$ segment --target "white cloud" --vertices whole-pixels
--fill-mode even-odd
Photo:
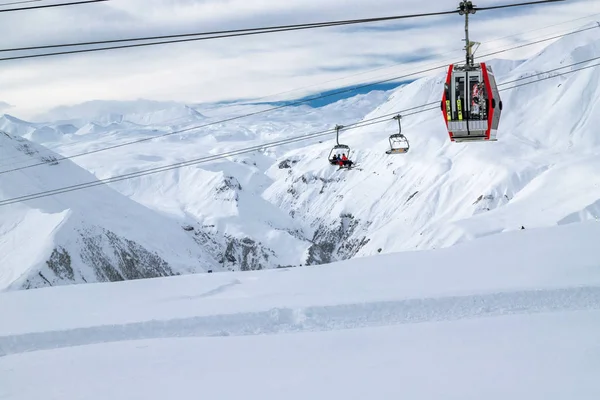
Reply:
[[[140,98],[200,102],[260,97],[310,85],[313,91],[352,84],[370,79],[392,77],[419,68],[462,59],[462,19],[456,15],[376,25],[399,25],[406,29],[393,31],[351,28],[328,28],[312,30],[74,55],[0,62],[0,86],[3,99],[14,105],[13,114],[26,119],[56,106],[98,99],[129,100]],[[1,14],[0,35],[6,48],[24,46],[141,36],[356,18],[362,18],[454,9],[458,0],[421,1],[417,10],[412,0],[285,0],[125,0],[90,5]],[[586,7],[574,7],[572,1],[564,5],[530,7],[509,11],[491,11],[476,14],[471,25],[473,39],[483,42],[480,54],[532,39],[576,29],[600,15],[486,44],[490,40],[555,24],[600,12],[600,2],[585,1]],[[542,45],[498,56],[508,58],[528,57]],[[423,62],[399,64],[402,60],[430,54],[437,55]],[[475,3],[482,7],[502,3],[482,0]],[[391,67],[356,76],[352,75],[383,66]],[[288,97],[304,96],[305,92],[288,93]],[[12,53],[0,53],[3,58]],[[315,85],[332,80],[329,84]]]

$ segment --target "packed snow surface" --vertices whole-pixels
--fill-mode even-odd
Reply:
[[[600,394],[600,251],[597,245],[600,223],[588,222],[488,236],[446,249],[373,256],[323,266],[279,270],[193,275],[104,284],[79,285],[0,294],[0,397],[7,400],[76,398],[99,399],[151,399],[203,397],[218,399],[246,397],[268,399],[342,398],[499,399],[596,399]]]
[[[446,399],[489,400],[523,399],[532,400],[597,399],[600,395],[598,349],[599,311],[511,316],[493,319],[465,320],[452,323],[429,323],[291,335],[218,338],[188,338],[111,343],[26,354],[0,359],[1,382],[0,393],[4,399],[87,399],[142,400],[208,398],[218,400],[246,398],[270,400],[343,399],[347,400],[410,398],[426,400]],[[30,383],[32,376],[36,376],[34,384]]]

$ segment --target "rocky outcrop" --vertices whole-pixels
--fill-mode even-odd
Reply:
[[[313,245],[308,249],[307,265],[315,265],[329,263],[340,260],[348,259],[356,255],[361,248],[369,242],[369,239],[364,236],[353,236],[360,223],[352,214],[341,214],[338,224],[330,225],[321,224],[316,230],[312,239]],[[371,224],[367,223],[367,227]]]
[[[220,183],[215,187],[213,191],[214,195],[214,200],[228,203],[230,202],[236,204],[239,200],[242,187],[238,180],[232,176],[223,176]]]
[[[489,194],[487,195],[480,195],[477,199],[472,205],[476,206],[474,213],[476,214],[492,210],[500,207],[509,203],[511,199],[505,194],[501,195],[495,194]]]
[[[62,280],[73,281],[75,277],[70,254],[61,246],[54,249],[50,257],[46,262],[48,267],[55,275],[57,277]]]
[[[169,276],[177,275],[171,268],[168,263],[156,254],[152,253],[133,241],[120,237],[109,231],[105,231],[102,235],[87,236],[82,234],[81,238],[84,244],[80,254],[82,261],[94,270],[97,280],[101,282],[110,281],[118,281]]]
[[[335,214],[329,215],[322,210],[333,211],[344,196],[342,189],[346,179],[346,175],[336,174],[329,176],[324,176],[308,172],[300,174],[295,173],[289,168],[285,176],[277,176],[285,182],[285,186],[280,187],[286,191],[281,191],[275,196],[271,195],[271,201],[287,211],[288,215],[299,220],[304,224],[312,227],[310,236],[304,235],[303,239],[311,244],[308,246],[304,265],[319,265],[347,259],[354,257],[369,241],[365,234],[372,223],[368,221],[362,221],[350,213],[345,212],[336,217]],[[309,208],[311,202],[321,208],[319,215],[315,215]],[[279,169],[284,169],[291,161],[286,159],[279,164]]]
[[[41,155],[39,151],[29,142],[25,139],[19,136],[13,137],[4,132],[1,132],[13,140],[17,141],[16,149],[26,155],[33,157],[37,157],[44,163],[51,165],[58,165],[59,160],[56,156],[51,154]]]
[[[23,289],[32,289],[50,286],[89,282],[109,282],[179,275],[157,254],[149,251],[139,244],[131,240],[119,236],[110,231],[98,228],[79,231],[79,239],[71,245],[55,247],[45,263],[38,272],[31,274],[19,287]]]
[[[278,168],[281,169],[288,169],[292,168],[292,166],[298,163],[298,160],[294,159],[285,159],[278,164]]]
[[[242,271],[260,270],[271,266],[270,257],[275,256],[275,252],[273,250],[263,247],[261,243],[257,243],[251,238],[246,237],[241,239],[233,238],[228,238],[228,243],[222,257],[222,261],[224,269],[238,269]]]
[[[276,262],[276,254],[273,250],[249,237],[237,238],[217,231],[214,226],[204,226],[193,229],[194,237],[198,244],[210,252],[213,257],[217,260],[223,270],[230,271],[244,271],[259,270],[280,267]],[[190,224],[185,227],[191,227]]]

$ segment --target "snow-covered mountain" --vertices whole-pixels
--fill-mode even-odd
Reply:
[[[81,192],[64,193],[59,196],[25,201],[0,207],[0,291],[6,289],[33,288],[66,284],[125,280],[201,272],[211,268],[215,261],[204,248],[186,234],[177,223],[129,199],[105,185],[100,185]],[[17,159],[42,164],[35,168],[0,174],[0,196],[4,199],[24,196],[95,180],[94,176],[69,160],[58,160],[61,156],[18,136],[0,133],[0,158],[5,162]]]
[[[136,122],[137,116],[144,116],[151,115],[159,118],[161,113],[168,111],[172,119],[178,112],[180,117],[188,118],[196,114],[186,106],[175,102],[163,102],[140,99],[135,101],[91,101],[78,105],[57,107],[45,113],[32,118],[42,124],[46,121],[59,121],[79,124],[91,121],[105,125],[114,122],[120,122],[125,121]],[[146,124],[151,123],[146,120]]]
[[[329,165],[326,158],[335,142],[334,135],[293,143],[110,184],[115,190],[157,213],[174,226],[186,226],[185,235],[201,244],[217,270],[243,270],[319,264],[348,258],[416,249],[421,250],[443,247],[507,231],[580,222],[600,218],[600,137],[596,128],[600,123],[600,68],[593,68],[512,89],[526,80],[500,86],[504,107],[497,143],[450,143],[439,108],[403,117],[403,132],[411,141],[411,151],[405,155],[386,155],[389,135],[397,131],[396,121],[341,132],[340,142],[351,146],[358,168],[345,172]],[[317,108],[307,106],[287,107],[221,123],[216,121],[267,109],[267,105],[206,106],[153,103],[146,113],[142,104],[128,104],[120,113],[112,103],[105,114],[86,110],[87,119],[66,111],[51,123],[26,123],[7,116],[1,126],[12,134],[27,137],[67,156],[144,138],[173,134],[72,159],[101,179],[271,142],[377,117],[440,101],[445,71],[423,79],[389,92],[372,92]],[[545,77],[532,75],[598,56],[600,49],[600,29],[565,37],[528,60],[492,60],[499,84],[530,76],[532,82]],[[27,157],[3,161],[3,169],[29,164]],[[36,135],[36,131],[49,128],[60,130],[61,135]],[[150,231],[142,221],[135,229]],[[88,189],[68,195],[84,196]],[[11,233],[10,225],[3,225],[4,232]],[[581,64],[552,74],[576,69]],[[63,186],[75,183],[65,178]]]

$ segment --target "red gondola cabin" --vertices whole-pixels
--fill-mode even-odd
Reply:
[[[497,141],[496,137],[502,109],[502,104],[492,68],[483,63],[472,66],[462,66],[450,65],[447,76],[441,107],[447,127],[451,141],[455,142],[474,141]]]

